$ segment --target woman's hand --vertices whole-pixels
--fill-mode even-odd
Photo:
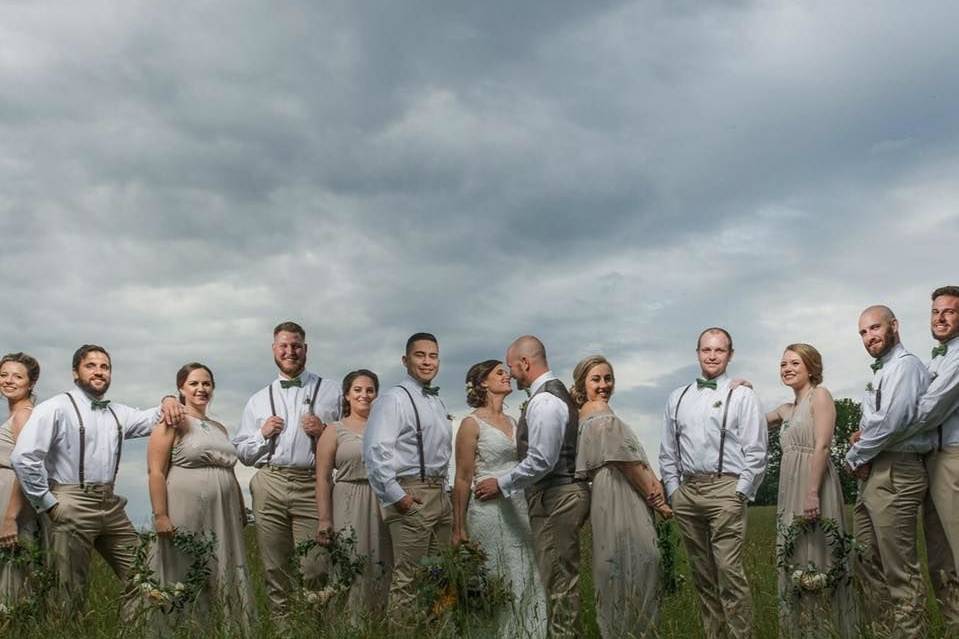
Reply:
[[[2,525],[0,528],[0,547],[10,548],[17,545],[19,541],[18,532],[18,527],[16,518],[4,518]]]
[[[168,515],[156,515],[154,519],[155,531],[159,537],[171,537],[174,532],[174,527]]]
[[[670,519],[674,513],[666,501],[664,494],[660,491],[652,491],[645,498],[647,504],[656,511],[659,515],[665,519]]]
[[[806,519],[818,519],[821,513],[820,510],[820,500],[817,493],[809,493],[804,500],[803,514]]]
[[[321,519],[319,521],[316,536],[316,541],[323,546],[328,546],[332,541],[333,530],[332,521]]]

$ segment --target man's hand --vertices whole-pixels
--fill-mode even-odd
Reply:
[[[185,415],[185,407],[174,396],[166,396],[161,401],[161,419],[168,427],[177,427],[183,422]]]
[[[856,444],[861,438],[861,430],[856,430],[850,434],[849,443],[852,445]]]
[[[304,432],[308,435],[315,438],[321,436],[326,427],[326,426],[317,416],[308,414],[301,417],[301,426]]]
[[[866,480],[870,473],[871,469],[871,465],[868,463],[863,464],[856,469],[854,469],[847,463],[845,466],[845,471],[860,480]]]
[[[264,438],[269,439],[273,437],[283,430],[285,423],[283,419],[277,416],[271,416],[262,424],[260,431]]]
[[[478,482],[474,490],[474,495],[481,501],[489,501],[498,497],[502,494],[499,487],[497,479],[491,477]]]
[[[469,541],[468,534],[464,530],[457,528],[452,531],[451,544],[454,548],[461,544]]]
[[[423,503],[420,498],[407,494],[397,502],[394,504],[397,510],[402,514],[408,513],[413,506],[414,503],[419,504]]]

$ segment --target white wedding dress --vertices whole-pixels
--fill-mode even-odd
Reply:
[[[545,595],[536,570],[531,531],[524,494],[520,493],[510,498],[500,497],[487,503],[472,499],[468,507],[467,522],[470,539],[478,543],[488,554],[490,573],[504,577],[510,584],[515,598],[511,609],[504,609],[498,620],[498,636],[502,638],[517,638],[540,639],[546,636],[547,625]],[[472,414],[479,427],[474,476],[474,482],[509,471],[518,462],[515,442],[499,430]]]

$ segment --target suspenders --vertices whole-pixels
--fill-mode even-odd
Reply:
[[[419,475],[421,481],[425,481],[426,476],[424,455],[422,431],[420,417],[414,400],[408,389],[401,385],[396,386],[403,390],[409,397],[414,413],[416,425],[416,432],[417,448],[419,459]]]
[[[717,475],[722,475],[724,467],[724,451],[726,438],[729,407],[732,393],[735,390],[731,388],[727,394],[724,409],[720,435],[719,461],[717,471]],[[683,399],[693,384],[689,384],[683,391],[680,396],[674,411],[674,427],[676,443],[677,457],[677,465],[680,477],[683,475],[681,457],[680,440],[678,419],[679,409]]]
[[[81,488],[85,488],[85,449],[86,445],[85,438],[85,426],[77,404],[73,397],[69,393],[65,393],[73,406],[78,420],[79,428],[79,465],[78,472],[79,484]],[[118,472],[121,458],[123,439],[124,441],[122,427],[117,416],[112,407],[108,406],[107,408],[116,422],[118,439],[116,457],[113,476],[113,482],[115,482]]]
[[[309,411],[311,415],[315,414],[314,409],[315,404],[322,380],[322,378],[318,377],[312,396],[309,403]],[[269,402],[272,416],[277,416],[276,408],[273,389],[273,382],[268,387]],[[276,441],[279,433],[270,438],[269,449],[266,463],[270,464],[276,448]]]
[[[680,478],[682,478],[683,473],[682,468],[680,442],[680,438],[678,418],[679,409],[683,399],[692,386],[690,383],[683,391],[680,396],[674,411],[674,429],[676,442],[677,460],[677,467],[679,471]]]

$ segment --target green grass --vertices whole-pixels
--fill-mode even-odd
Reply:
[[[88,611],[81,619],[69,621],[59,618],[14,621],[0,626],[0,637],[16,637],[20,639],[52,639],[62,637],[82,639],[149,636],[142,627],[121,624],[118,613],[119,585],[105,564],[97,558],[93,565]],[[255,634],[256,638],[303,637],[330,639],[345,639],[349,637],[446,638],[487,636],[483,631],[460,633],[451,625],[419,628],[415,632],[390,634],[380,625],[368,624],[358,629],[351,624],[342,610],[328,610],[321,615],[300,613],[294,616],[285,628],[274,627],[269,619],[260,565],[255,559],[257,551],[252,529],[248,529],[247,540],[259,619]],[[777,604],[777,578],[775,564],[775,507],[755,507],[749,509],[745,568],[751,584],[755,616],[755,635],[757,639],[773,639],[778,637]],[[687,577],[685,586],[677,593],[666,598],[661,605],[661,620],[658,636],[664,639],[695,639],[703,637],[694,588],[690,580],[685,555],[681,548],[678,559],[680,572]],[[598,639],[589,566],[589,530],[583,536],[584,559],[581,584],[584,604],[583,617],[583,636],[588,639]],[[181,625],[176,636],[221,639],[231,635],[215,619],[203,629]],[[929,637],[934,639],[944,637],[941,618],[929,590],[931,630]]]

